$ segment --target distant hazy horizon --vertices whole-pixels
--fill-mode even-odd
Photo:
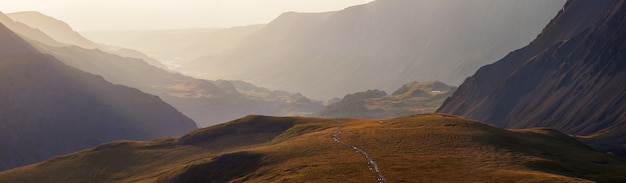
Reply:
[[[11,0],[0,2],[0,11],[6,13],[25,11],[37,11],[64,21],[71,25],[76,31],[142,30],[154,30],[200,28],[220,28],[267,23],[282,13],[291,11],[300,12],[323,12],[340,10],[353,5],[364,4],[374,0],[275,0],[257,1],[235,0],[135,0],[131,1],[125,0],[43,0]]]

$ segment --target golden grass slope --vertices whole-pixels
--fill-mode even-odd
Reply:
[[[339,120],[343,125],[340,136],[342,140],[366,151],[374,158],[389,182],[617,182],[626,182],[626,159],[594,151],[568,136],[546,129],[507,130],[458,117],[438,114],[425,114],[385,120],[365,119],[327,119],[311,118],[250,116],[224,124],[197,130],[181,138],[164,138],[147,142],[129,141],[120,141],[102,145],[98,147],[55,158],[48,161],[0,173],[0,182],[376,182],[376,177],[367,168],[367,161],[357,152],[333,141],[332,136]]]

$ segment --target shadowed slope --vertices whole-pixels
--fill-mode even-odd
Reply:
[[[597,138],[584,140],[597,148],[626,155],[626,112],[626,61],[625,49],[626,35],[626,6],[624,1],[612,0],[595,1],[571,0],[536,40],[526,47],[511,53],[500,61],[482,68],[473,76],[467,79],[456,92],[438,111],[486,121],[503,127],[517,128],[538,127],[550,127],[566,133]]]

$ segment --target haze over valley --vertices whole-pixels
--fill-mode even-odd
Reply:
[[[214,35],[206,35],[209,31],[163,35],[157,32],[132,35],[128,32],[108,32],[113,35],[119,34],[128,35],[124,40],[113,39],[104,32],[84,32],[87,37],[113,44],[118,44],[147,53],[157,53],[151,56],[164,60],[179,61],[172,69],[193,76],[205,79],[244,80],[263,87],[296,92],[319,99],[328,99],[364,90],[381,89],[390,92],[409,82],[437,80],[449,84],[457,85],[483,65],[491,63],[513,50],[529,44],[563,5],[563,0],[544,1],[540,0],[518,1],[485,0],[443,1],[386,0],[373,2],[336,11],[317,13],[285,12],[262,27],[257,26],[215,30]],[[155,44],[169,42],[169,47],[155,48]],[[202,38],[190,42],[188,37],[194,34]],[[165,53],[176,52],[176,56]],[[197,49],[206,50],[193,53]],[[186,51],[179,51],[181,46]]]
[[[626,182],[626,39],[626,0],[349,0],[343,1],[311,0],[257,2],[210,0],[190,0],[178,3],[145,0],[131,1],[26,0],[0,3],[0,178],[0,182],[413,182]]]

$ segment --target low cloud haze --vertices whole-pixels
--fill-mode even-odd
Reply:
[[[340,10],[348,6],[367,3],[372,0],[272,0],[266,1],[228,0],[137,0],[130,1],[126,0],[92,0],[88,1],[76,0],[21,0],[19,1],[6,1],[0,2],[0,11],[6,13],[18,11],[38,11],[43,13],[68,22],[74,28],[79,31],[92,30],[140,30],[194,28],[199,27],[228,27],[262,23],[267,23],[285,11],[310,12],[319,12]]]

